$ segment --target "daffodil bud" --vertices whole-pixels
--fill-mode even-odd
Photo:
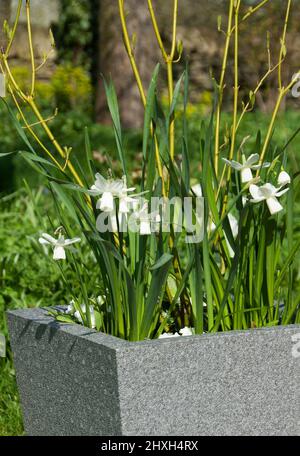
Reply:
[[[286,171],[281,171],[278,177],[278,185],[283,186],[284,186],[291,183],[291,179],[289,175]]]

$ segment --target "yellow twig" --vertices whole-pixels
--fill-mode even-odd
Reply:
[[[10,93],[16,106],[19,113],[26,127],[36,141],[42,149],[50,158],[57,167],[63,172],[63,168],[53,155],[42,142],[33,130],[32,131],[31,125],[29,125],[23,112],[13,91],[11,87],[9,86],[8,85],[9,91]]]
[[[63,149],[55,138],[47,124],[41,114],[32,98],[27,98],[27,102],[36,116],[39,121],[40,121],[41,125],[55,148],[61,156],[61,157],[65,159],[66,157],[65,151]],[[84,185],[77,172],[73,166],[71,162],[68,162],[68,167],[70,171],[74,177],[77,183],[82,187],[84,186]]]
[[[31,23],[30,6],[30,0],[26,0],[26,7],[27,27],[28,37],[30,56],[32,71],[32,75],[31,90],[30,94],[32,98],[33,97],[35,89],[35,79],[36,77],[34,52],[33,48],[32,35]]]
[[[285,46],[286,48],[286,40],[287,28],[288,26],[291,7],[291,0],[288,0],[287,8],[286,13],[283,31],[281,41],[279,56],[278,79],[278,86],[280,90],[282,87],[282,60],[284,59],[286,51]]]
[[[219,82],[218,87],[219,91],[217,108],[216,109],[215,137],[214,163],[216,175],[218,176],[218,172],[220,149],[220,132],[221,114],[223,99],[224,83],[227,66],[229,47],[231,39],[232,34],[232,30],[233,10],[234,0],[230,0],[228,17],[228,21],[226,37],[223,58],[221,73]]]
[[[36,74],[41,68],[43,68],[46,63],[47,63],[48,59],[53,52],[53,49],[51,49],[48,53],[43,59],[43,60],[40,65],[37,66],[35,70]]]
[[[267,4],[270,0],[264,0],[255,7],[250,7],[248,11],[241,19],[239,24],[240,24],[245,21],[260,9]],[[234,31],[235,25],[234,25],[232,29],[232,33]]]
[[[239,81],[239,72],[238,68],[239,58],[238,52],[239,48],[239,13],[241,2],[241,0],[236,0],[234,7],[234,18],[235,22],[234,35],[234,89],[233,112],[233,118],[231,140],[231,145],[229,155],[229,160],[232,160],[234,155],[236,139],[237,114],[238,110]],[[223,215],[226,211],[228,199],[228,186],[224,198],[222,211]],[[229,184],[231,175],[231,169],[229,166],[227,176],[226,183]]]
[[[146,107],[146,97],[145,92],[141,78],[135,59],[131,44],[129,37],[126,20],[124,8],[124,0],[119,0],[119,11],[122,28],[125,47],[127,53],[130,61],[131,65],[137,84],[141,98],[144,108]],[[153,125],[151,125],[151,134],[154,135],[155,145],[155,151],[156,161],[158,173],[162,180],[163,194],[165,194],[164,185],[163,169],[162,167],[159,149],[158,142],[154,132]]]
[[[148,7],[150,14],[153,27],[157,40],[158,44],[162,54],[165,61],[167,61],[168,57],[167,53],[164,47],[161,36],[159,30],[156,18],[153,7],[152,2],[152,0],[148,0]]]
[[[49,122],[55,118],[57,116],[58,112],[57,107],[53,116],[49,117],[46,119],[44,119],[45,122]],[[27,126],[23,127],[23,129],[28,129],[30,126],[30,128],[41,124],[41,122],[39,121],[34,123],[33,123]]]
[[[5,53],[5,56],[8,57],[10,51],[15,35],[18,25],[21,11],[22,5],[22,0],[19,0],[18,3],[16,16],[10,39],[7,46]]]
[[[262,150],[259,162],[261,166],[263,162],[272,136],[273,130],[276,120],[282,101],[287,94],[293,86],[298,80],[298,76],[297,76],[286,86],[288,87],[281,87],[281,89],[279,89],[279,93],[274,110],[272,116],[271,121],[269,126],[264,144]],[[258,168],[256,176],[257,175],[258,176],[260,170]]]
[[[170,53],[168,54],[163,44],[159,30],[159,29],[152,3],[152,0],[148,0],[148,8],[150,13],[152,24],[162,56],[167,66],[168,84],[169,106],[170,108],[173,100],[174,89],[173,67],[176,48],[177,25],[178,11],[178,0],[174,0],[173,9],[172,36],[172,43]],[[175,121],[173,114],[170,120],[169,131],[169,142],[170,156],[172,160],[174,160],[175,150]]]

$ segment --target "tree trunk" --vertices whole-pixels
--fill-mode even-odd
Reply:
[[[119,16],[118,1],[105,0],[101,0],[99,12],[99,30],[100,34],[99,39],[100,44],[99,49],[99,77],[101,73],[106,78],[112,77],[118,96],[122,125],[126,128],[141,127],[143,120],[143,115],[144,111],[132,71],[128,57],[126,53],[122,37],[122,30]],[[147,6],[147,2],[142,2],[139,0],[126,0],[125,5],[128,13],[127,18],[130,37],[136,34],[135,56],[145,89],[148,87],[159,54],[156,47],[155,38],[150,19]],[[97,120],[102,123],[110,123],[111,120],[108,112],[105,94],[102,80],[99,78],[97,83],[96,114]]]
[[[11,11],[11,0],[0,0],[0,46],[1,48],[5,48],[6,44],[6,37],[4,32],[3,31],[3,24],[5,20],[10,21]]]

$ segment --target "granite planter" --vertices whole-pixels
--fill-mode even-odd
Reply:
[[[292,336],[300,333],[300,326],[279,327],[150,341],[128,342],[76,325],[59,324],[42,309],[8,311],[8,322],[27,435],[126,435],[164,436],[169,435],[193,436],[212,435],[299,435],[299,398],[300,359],[292,356]]]

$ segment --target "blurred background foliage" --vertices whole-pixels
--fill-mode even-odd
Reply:
[[[38,102],[58,139],[80,157],[80,151],[83,146],[83,128],[88,126],[99,167],[106,161],[106,153],[114,159],[115,148],[101,75],[112,78],[116,86],[129,154],[134,168],[138,166],[141,148],[140,128],[143,121],[143,110],[124,48],[118,14],[118,2],[107,0],[56,0],[49,2],[31,0],[34,44],[37,57],[42,60],[46,54],[49,60],[38,73],[37,90]],[[213,98],[213,77],[218,78],[224,41],[225,16],[228,8],[228,0],[196,1],[180,0],[180,9],[178,34],[184,45],[182,59],[175,67],[178,78],[188,60],[190,71],[190,102],[188,109],[193,155],[197,164],[197,142],[199,125],[209,114]],[[275,63],[278,56],[283,20],[285,12],[285,1],[271,0],[246,23],[241,25],[240,54],[240,72],[241,100],[246,98],[267,69],[267,36],[269,32],[271,61]],[[145,85],[149,82],[155,63],[161,59],[156,47],[150,44],[154,37],[149,17],[146,1],[126,0],[129,28],[132,38],[136,32],[135,54]],[[240,131],[241,138],[252,133],[253,142],[258,127],[264,132],[276,99],[277,83],[275,71],[257,96],[254,110],[246,116]],[[289,81],[297,69],[300,58],[300,1],[294,1],[288,30],[287,47],[288,51],[284,67],[284,80]],[[25,22],[23,17],[12,54],[14,74],[24,90],[28,87],[30,75]],[[300,126],[297,117],[300,100],[289,95],[273,138],[284,143],[292,132]],[[20,177],[19,166],[13,158],[8,158],[0,165],[0,192],[16,190],[25,173],[28,178],[30,173],[24,163]],[[1,123],[0,128],[0,152],[7,152],[23,147],[0,106]],[[171,1],[153,0],[163,38],[169,47]],[[7,18],[13,19],[17,0],[1,0],[0,22]],[[233,59],[230,55],[226,85],[225,105],[230,112],[229,99],[232,95],[233,77],[231,71]],[[242,13],[259,2],[255,0],[244,0]],[[54,34],[56,49],[52,50],[49,35],[49,27]],[[297,137],[291,146],[293,150],[299,149],[299,142]],[[6,44],[3,31],[0,35],[1,46]],[[225,133],[227,121],[225,115],[223,119],[223,128]]]

